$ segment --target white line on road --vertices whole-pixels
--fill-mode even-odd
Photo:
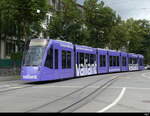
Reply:
[[[149,73],[143,73],[142,76],[150,79],[150,76],[146,76],[148,75],[145,75]]]
[[[97,111],[100,112],[104,112],[117,104],[123,96],[126,90],[126,88],[124,87],[121,92],[120,94],[113,103],[109,105],[101,110]]]
[[[133,87],[126,87],[126,89],[130,89],[141,90],[150,90],[150,88],[145,88]],[[106,88],[109,89],[121,89],[123,87],[108,87],[110,88]]]

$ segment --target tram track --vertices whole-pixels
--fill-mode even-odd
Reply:
[[[113,84],[114,81],[120,77],[116,78],[110,80],[106,83],[94,90],[87,95],[76,102],[71,104],[68,106],[67,106],[64,108],[58,111],[59,113],[64,112],[68,112],[72,111],[72,112],[78,109],[84,105],[85,104],[89,103],[92,98],[96,97],[99,93],[100,92],[101,92],[108,87]],[[88,102],[85,102],[86,101]]]
[[[12,91],[17,90],[23,89],[36,86],[40,86],[42,84],[36,85],[31,85],[31,82],[29,86],[29,83],[27,86],[26,83],[22,82],[24,83],[19,83],[18,85],[18,81],[20,80],[15,80],[13,81],[5,81],[4,84],[1,82],[0,83],[0,94]],[[85,87],[81,88],[81,90],[93,84],[98,81],[100,81],[104,78],[101,78],[97,80],[84,86]]]
[[[23,82],[24,86],[21,84],[15,84],[13,83],[18,81],[19,80],[15,81],[11,81],[5,82],[5,83],[0,85],[0,95],[2,93],[6,93],[7,92],[16,90],[23,89],[31,87],[36,87],[41,85],[42,84],[36,85],[27,85],[24,83]],[[89,84],[88,84],[82,88],[80,89],[82,89],[92,84],[93,83],[95,83],[95,81],[93,82]],[[102,80],[101,78],[100,80]],[[97,81],[97,80],[96,79],[96,81]],[[2,82],[1,81],[1,83],[2,83]]]
[[[31,85],[24,83],[26,82],[22,82],[19,80],[12,80],[14,81],[10,81],[0,82],[0,94],[5,93],[12,91],[26,88],[32,87],[35,85]]]
[[[19,90],[19,89],[23,89],[31,87],[33,87],[33,85],[28,85],[22,86],[18,86],[14,85],[16,86],[8,85],[8,87],[1,87],[0,90],[0,94],[5,93],[12,91]]]
[[[49,111],[47,112],[51,111],[49,112],[66,112],[70,111],[72,112],[83,105],[83,104],[88,103],[92,97],[100,94],[98,93],[103,91],[103,90],[111,85],[116,80],[121,76],[125,75],[126,74],[122,74],[113,76],[109,77],[109,81],[108,78],[104,77],[90,83],[70,93],[64,96],[54,100],[41,105],[33,108],[25,112],[32,112],[36,111],[35,112],[40,110],[44,111],[44,109],[42,108],[48,107]],[[99,83],[101,81],[105,81],[104,83],[99,86],[95,89],[91,91],[87,89],[89,89],[92,86]],[[81,95],[84,93],[87,92],[87,94],[85,95]],[[60,105],[65,104],[67,105],[62,106]],[[56,110],[54,107],[54,106],[58,108]],[[88,102],[84,102],[84,101],[88,101]]]

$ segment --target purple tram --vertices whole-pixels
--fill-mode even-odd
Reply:
[[[29,48],[25,50],[25,53],[23,57],[21,69],[21,79],[27,81],[42,81],[53,80],[83,76],[99,74],[115,72],[129,71],[142,70],[144,69],[143,62],[144,58],[142,55],[138,54],[128,53],[111,50],[102,49],[98,48],[94,48],[86,46],[76,45],[72,44],[72,43],[59,40],[45,39],[32,39],[29,44]]]

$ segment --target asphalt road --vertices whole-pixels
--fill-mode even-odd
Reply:
[[[0,81],[0,112],[149,112],[150,110],[150,70],[145,71],[129,72],[100,75],[85,77],[66,80],[41,83],[29,83],[18,80],[8,81]]]

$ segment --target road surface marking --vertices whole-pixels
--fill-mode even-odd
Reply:
[[[19,86],[21,87],[17,86],[19,87],[15,86],[17,87],[10,87],[10,89],[17,89],[24,88],[24,86]]]
[[[123,96],[126,90],[126,88],[124,87],[121,92],[120,94],[113,103],[109,105],[101,110],[97,111],[100,112],[104,112],[117,104]]]
[[[150,76],[145,75],[150,73],[143,73],[142,76],[150,79]]]
[[[126,89],[135,89],[139,90],[137,89],[142,90],[149,90],[150,88],[145,88],[133,87],[126,87]],[[108,87],[110,88],[106,88],[109,89],[121,89],[123,87]]]

